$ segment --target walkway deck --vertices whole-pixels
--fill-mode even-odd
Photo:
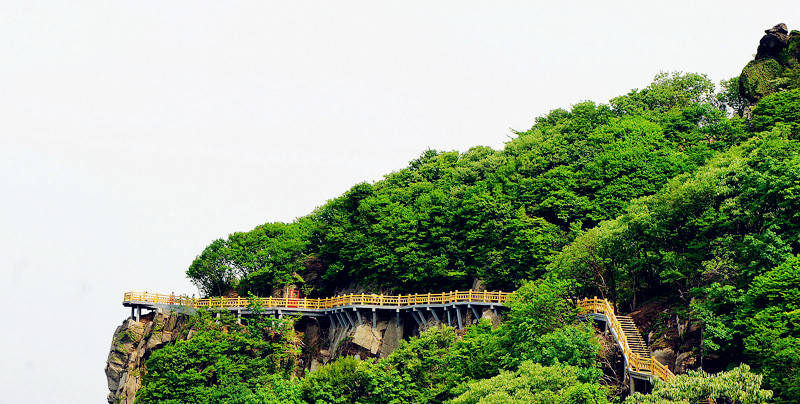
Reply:
[[[333,326],[351,327],[362,323],[362,312],[366,310],[371,311],[373,325],[377,320],[376,311],[394,311],[399,318],[399,312],[409,312],[416,322],[421,325],[427,323],[429,316],[438,322],[440,313],[442,322],[447,318],[447,324],[463,328],[462,309],[471,310],[475,318],[480,318],[481,314],[478,310],[503,308],[510,293],[504,292],[452,291],[454,292],[400,295],[354,294],[325,298],[278,298],[270,297],[254,299],[266,314],[281,317],[285,315],[295,315],[317,317],[329,317]],[[240,297],[216,297],[199,299],[182,296],[151,293],[128,292],[124,294],[123,305],[134,309],[139,313],[142,308],[154,310],[171,310],[181,312],[191,312],[198,308],[227,310],[235,312],[239,315],[251,313],[251,303],[249,299]]]
[[[333,327],[353,327],[367,322],[365,312],[371,313],[373,327],[377,323],[377,311],[393,311],[399,321],[400,312],[408,313],[420,326],[432,320],[463,328],[464,322],[462,310],[471,310],[474,318],[481,318],[479,310],[503,308],[511,293],[503,292],[453,291],[454,292],[398,295],[356,294],[316,299],[304,298],[280,298],[268,297],[255,299],[264,313],[280,317],[290,315],[328,317]],[[666,366],[650,356],[650,351],[630,317],[616,315],[614,308],[606,299],[591,298],[578,301],[578,306],[586,315],[605,322],[623,353],[626,368],[630,376],[642,379],[656,377],[666,381],[675,375]],[[219,309],[233,311],[239,316],[251,313],[250,299],[239,297],[216,297],[199,299],[182,296],[151,293],[128,292],[124,294],[123,305],[132,309],[132,316],[140,317],[142,308],[154,310],[170,310],[180,312],[192,312],[197,309]]]

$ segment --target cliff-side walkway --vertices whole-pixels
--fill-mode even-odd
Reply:
[[[392,311],[399,322],[400,312],[408,314],[421,326],[430,321],[436,321],[463,328],[467,311],[471,311],[475,318],[480,318],[482,311],[488,309],[496,312],[504,307],[511,293],[503,292],[471,291],[398,295],[366,294],[352,294],[327,298],[316,298],[268,297],[251,299],[239,297],[222,297],[196,298],[167,294],[128,292],[124,294],[123,305],[131,308],[131,316],[137,318],[141,317],[141,309],[183,312],[192,312],[198,309],[226,310],[234,312],[238,318],[252,313],[254,304],[262,313],[280,318],[284,316],[300,316],[327,317],[332,327],[353,328],[367,322],[371,316],[372,326],[376,326],[378,312]],[[611,333],[622,352],[627,373],[632,378],[649,380],[655,377],[665,381],[674,376],[668,367],[650,356],[650,351],[630,317],[618,316],[608,300],[595,297],[576,301],[583,317],[605,322],[606,330]]]

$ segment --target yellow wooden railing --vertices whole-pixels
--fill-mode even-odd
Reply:
[[[263,308],[329,309],[344,306],[359,305],[392,306],[397,307],[432,304],[447,304],[461,302],[467,302],[504,304],[511,293],[498,291],[494,292],[469,290],[448,292],[399,295],[367,294],[352,294],[326,298],[307,298],[275,297],[255,298]],[[609,327],[614,330],[631,370],[656,376],[663,380],[667,380],[674,376],[667,366],[652,358],[646,358],[631,350],[624,332],[615,314],[615,310],[608,300],[594,297],[577,301],[578,307],[585,312],[600,313],[607,317]],[[195,298],[170,294],[128,292],[124,294],[123,303],[143,302],[185,306],[195,308],[235,308],[246,307],[250,304],[249,299],[240,297],[223,297]]]
[[[342,306],[359,305],[392,306],[398,307],[431,304],[446,304],[460,302],[469,302],[503,304],[508,298],[510,292],[500,292],[474,291],[470,290],[439,293],[411,294],[405,295],[361,294],[352,294],[327,298],[295,298],[287,297],[277,298],[273,297],[255,298],[263,308],[329,309]],[[185,306],[195,308],[227,308],[246,307],[250,304],[248,298],[236,297],[224,297],[194,298],[183,296],[152,293],[128,292],[124,294],[123,302],[143,302]]]
[[[618,341],[627,360],[629,368],[637,372],[648,373],[658,377],[662,380],[666,381],[675,376],[667,366],[652,358],[644,358],[637,353],[632,351],[628,343],[627,338],[615,314],[615,310],[607,299],[593,298],[589,298],[578,301],[578,307],[588,312],[604,314],[607,318],[609,327],[615,331]]]

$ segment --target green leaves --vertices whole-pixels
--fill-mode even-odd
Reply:
[[[656,381],[650,394],[635,393],[627,399],[625,403],[643,404],[654,403],[698,403],[710,399],[720,402],[729,402],[745,404],[769,403],[772,396],[772,391],[761,389],[762,377],[750,371],[750,367],[744,364],[729,371],[711,375],[702,371],[690,371],[683,375],[679,375],[667,382]]]
[[[447,402],[452,404],[527,403],[607,403],[605,390],[597,383],[583,383],[579,381],[578,371],[575,367],[561,365],[545,366],[531,362],[524,362],[516,372],[503,372],[499,375],[492,378],[470,382],[456,390],[458,396]]]
[[[219,323],[202,313],[194,319],[193,329],[199,330],[191,339],[180,341],[155,350],[146,361],[141,390],[137,394],[137,402],[204,403],[233,402],[269,402],[266,398],[262,401],[254,398],[255,391],[265,386],[276,385],[281,386],[294,369],[294,361],[297,353],[291,340],[286,340],[293,334],[281,332],[269,334],[255,333],[237,324],[230,318],[222,318]]]

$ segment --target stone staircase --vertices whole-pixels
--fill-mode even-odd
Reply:
[[[647,359],[651,358],[651,353],[649,348],[640,333],[632,318],[629,316],[624,316],[618,315],[617,318],[626,337],[631,350],[639,355],[643,358]]]

